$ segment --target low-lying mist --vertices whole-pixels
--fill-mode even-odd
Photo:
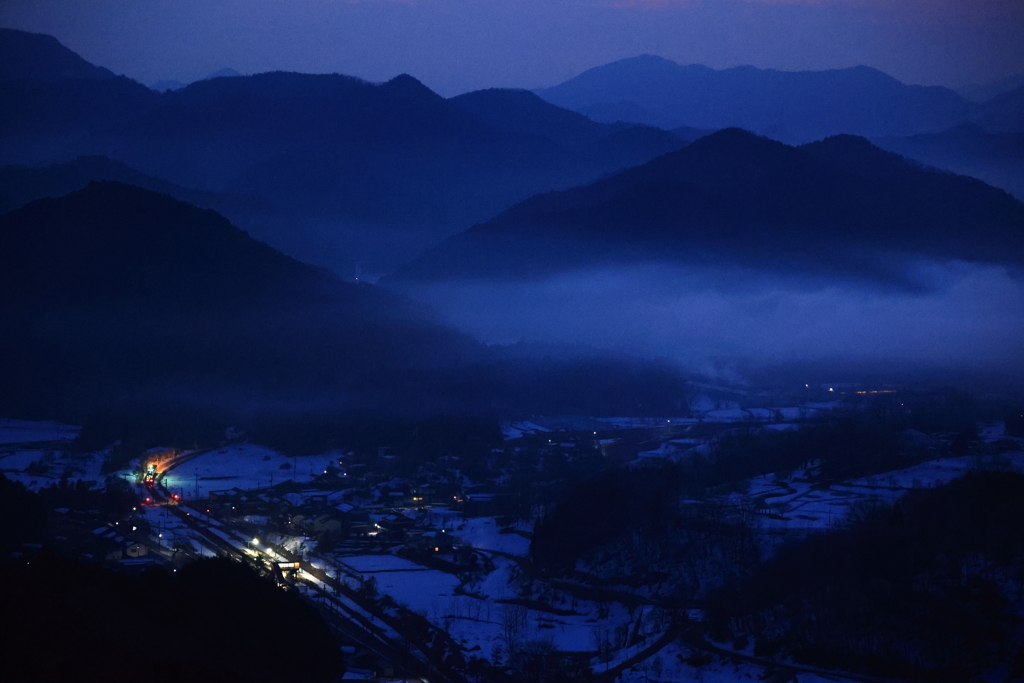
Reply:
[[[407,294],[437,311],[447,322],[489,344],[507,344],[522,341],[580,344],[642,357],[667,359],[701,374],[735,376],[737,369],[829,361],[858,362],[859,366],[939,368],[957,375],[978,371],[1020,374],[1024,365],[1024,282],[1002,267],[985,264],[915,260],[904,265],[909,287],[858,281],[806,277],[727,267],[685,267],[654,263],[576,271],[541,280],[506,282],[473,280],[411,286]]]

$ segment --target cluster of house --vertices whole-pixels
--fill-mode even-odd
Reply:
[[[430,557],[462,569],[475,561],[475,554],[450,533],[439,531],[427,518],[430,510],[439,507],[450,510],[453,516],[459,516],[466,505],[473,506],[458,484],[440,483],[415,484],[398,480],[392,480],[374,487],[327,490],[313,486],[303,487],[289,483],[281,485],[274,490],[257,492],[233,489],[210,492],[206,512],[239,525],[250,524],[254,533],[274,532],[293,537],[305,537],[316,540],[319,548],[344,554],[366,552],[403,543],[406,552],[418,559]]]
[[[75,555],[90,560],[107,564],[128,572],[138,571],[163,561],[160,555],[156,553],[146,544],[145,539],[148,528],[143,521],[131,519],[116,520],[98,510],[81,510],[62,507],[55,509],[51,519],[54,547],[59,550],[74,551]]]

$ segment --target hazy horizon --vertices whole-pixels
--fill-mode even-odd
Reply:
[[[598,65],[642,54],[655,54],[682,64],[700,63],[719,69],[745,65],[789,71],[835,69],[867,64],[910,84],[956,87],[991,82],[1024,71],[1024,3],[1011,0],[908,2],[895,7],[880,0],[628,0],[624,2],[507,2],[473,3],[468,0],[436,0],[272,3],[266,0],[255,2],[149,2],[143,6],[121,0],[31,2],[11,0],[0,5],[0,25],[52,35],[89,61],[148,84],[163,80],[193,81],[225,67],[248,73],[278,70],[320,73],[339,72],[379,82],[407,72],[444,96],[490,87],[547,88]]]

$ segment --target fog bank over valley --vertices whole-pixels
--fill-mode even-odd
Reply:
[[[821,361],[832,358],[859,359],[867,364],[912,363],[955,371],[978,369],[1020,373],[1024,335],[1024,282],[1004,267],[985,264],[917,260],[905,266],[912,288],[776,274],[739,268],[640,264],[571,271],[544,279],[525,281],[462,280],[412,286],[403,291],[438,312],[448,323],[491,345],[526,341],[590,345],[642,357],[665,358],[696,372],[719,373],[728,368]]]

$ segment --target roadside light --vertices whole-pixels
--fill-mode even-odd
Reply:
[[[162,538],[162,534],[158,534],[158,537],[161,538]]]
[[[254,545],[258,545],[259,543],[259,542],[258,538],[254,538],[252,542],[253,542]]]
[[[132,531],[136,531],[137,529],[137,527],[135,526],[133,526]]]

